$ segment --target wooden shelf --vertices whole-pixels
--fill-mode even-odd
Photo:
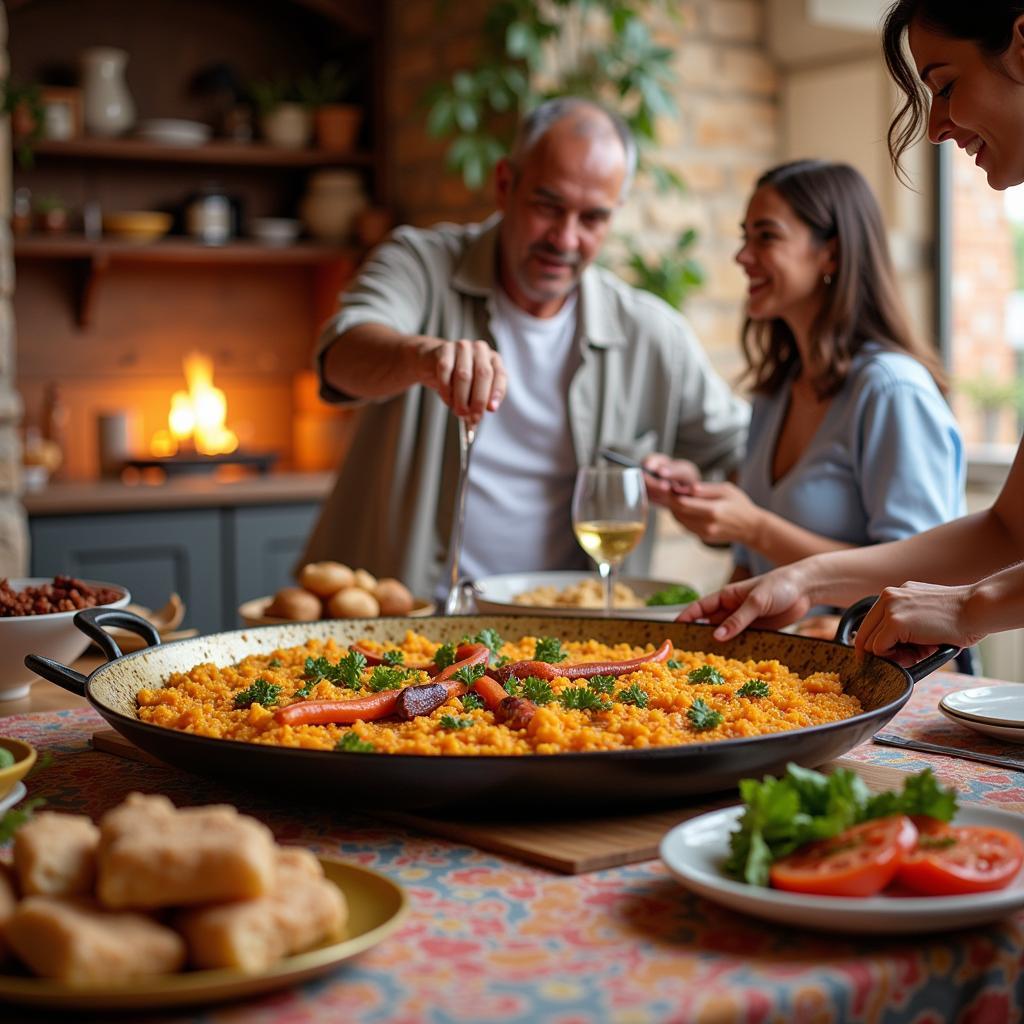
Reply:
[[[129,242],[106,239],[95,241],[69,235],[20,238],[13,243],[15,260],[67,261],[76,267],[76,321],[82,328],[88,325],[97,286],[104,273],[115,263],[137,264],[305,266],[331,275],[340,269],[351,274],[361,255],[354,247],[308,242],[278,247],[242,240],[219,246],[205,245],[182,238],[169,238],[151,242]]]
[[[373,154],[358,151],[342,153],[310,149],[289,150],[258,143],[247,144],[224,141],[213,141],[200,146],[163,145],[139,139],[123,138],[108,139],[92,138],[80,138],[63,141],[40,140],[31,146],[36,157],[171,163],[183,163],[261,167],[304,168],[327,166],[343,166],[367,167],[373,164]]]

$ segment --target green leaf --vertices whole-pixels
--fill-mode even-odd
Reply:
[[[647,708],[649,701],[648,695],[638,684],[634,683],[620,691],[616,695],[616,699],[622,703],[635,706],[639,708]]]
[[[464,711],[483,709],[485,705],[481,697],[474,691],[470,691],[463,695],[459,699],[462,707]]]
[[[555,698],[554,693],[548,681],[530,675],[520,682],[519,691],[520,695],[532,701],[538,705],[544,705],[552,702]]]
[[[499,633],[495,630],[490,628],[484,628],[473,637],[467,638],[467,642],[485,645],[494,657],[500,656],[500,650],[504,643],[503,639]]]
[[[47,802],[44,798],[36,797],[22,802],[16,806],[9,809],[0,817],[0,846],[12,839],[16,831],[31,818],[35,810]]]
[[[371,743],[361,740],[357,733],[349,731],[335,744],[335,751],[366,753],[375,752],[375,746]]]
[[[269,707],[276,703],[282,687],[276,684],[271,684],[260,676],[247,689],[235,694],[232,702],[235,709],[244,709],[250,707],[253,703],[258,703],[265,707]]]
[[[597,675],[590,677],[587,681],[587,685],[596,693],[608,695],[612,693],[614,687],[616,682],[616,677],[611,675]]]
[[[536,640],[533,660],[551,663],[558,663],[567,659],[568,655],[563,649],[560,639],[555,637],[544,637]]]
[[[15,764],[16,759],[13,753],[5,747],[0,747],[0,769],[9,768]]]
[[[956,791],[941,786],[930,769],[924,769],[921,773],[907,778],[900,793],[882,793],[869,798],[865,812],[865,818],[885,817],[894,814],[904,814],[909,816],[922,815],[949,822],[956,812]]]
[[[688,604],[699,598],[699,594],[691,587],[679,584],[661,590],[648,597],[645,604],[650,607],[682,604]]]
[[[402,688],[408,677],[409,673],[405,668],[381,665],[374,668],[368,681],[367,688],[373,692],[378,692]]]
[[[720,725],[724,719],[721,713],[712,709],[703,699],[699,698],[692,703],[687,712],[687,717],[690,723],[696,731],[709,731]]]
[[[472,665],[466,665],[454,672],[451,678],[455,679],[465,684],[466,686],[471,687],[477,679],[481,678],[486,672],[486,666],[482,664],[474,664]]]
[[[719,670],[710,665],[705,664],[689,672],[687,678],[688,683],[693,684],[723,684],[724,678]]]
[[[404,664],[404,652],[397,649],[393,649],[382,654],[382,660],[385,665],[394,666],[400,666]]]
[[[440,646],[434,654],[433,658],[433,662],[437,669],[440,671],[456,663],[456,645],[452,643],[448,643]]]
[[[567,710],[577,709],[575,710],[596,711],[605,710],[607,706],[599,695],[589,688],[590,687],[568,687],[562,690],[558,697],[559,702]]]
[[[440,717],[439,723],[441,727],[447,730],[461,730],[469,727],[474,724],[472,719],[460,719],[449,714],[445,714]]]
[[[737,690],[737,696],[752,698],[757,698],[768,697],[770,692],[769,686],[766,681],[757,679],[750,679]]]
[[[665,666],[671,670],[678,670],[683,667],[683,663],[675,659],[668,659]]]
[[[277,668],[281,667],[282,663],[279,659],[273,657],[268,663],[268,668]]]

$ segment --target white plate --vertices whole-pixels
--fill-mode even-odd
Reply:
[[[986,721],[976,720],[952,711],[940,702],[938,708],[945,717],[955,723],[978,733],[1010,742],[1024,744],[1024,726],[1001,725]]]
[[[974,720],[1004,726],[1014,726],[1024,728],[1024,683],[1004,683],[994,686],[976,686],[945,695],[940,702],[940,708],[948,709],[951,713]]]
[[[136,131],[138,137],[151,142],[170,145],[190,146],[201,145],[207,142],[213,134],[210,126],[201,122],[179,119],[161,118],[147,120],[140,123]]]
[[[661,841],[660,852],[662,860],[684,887],[736,911],[783,924],[836,933],[924,933],[979,925],[995,921],[1024,907],[1024,870],[1004,890],[960,896],[928,897],[877,896],[866,898],[844,898],[795,894],[733,881],[721,872],[729,851],[729,837],[743,809],[735,806],[698,816],[673,828]],[[978,806],[964,806],[956,813],[955,824],[1002,828],[1024,838],[1024,819],[1020,815]]]
[[[15,783],[11,790],[10,790],[0,798],[0,815],[21,801],[27,794],[27,790],[25,784],[19,781]]]
[[[514,601],[517,595],[548,585],[559,591],[588,579],[600,580],[597,574],[580,571],[539,571],[535,572],[512,573],[483,577],[475,582],[477,610],[482,613],[510,613],[578,617],[605,617],[604,608],[589,608],[564,605],[543,606],[518,604]],[[631,608],[616,608],[613,614],[617,617],[672,621],[686,605],[666,605],[662,606]],[[678,582],[625,576],[618,580],[631,587],[642,601],[660,591],[675,585],[687,585]]]

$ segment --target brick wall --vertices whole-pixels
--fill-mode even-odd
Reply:
[[[689,185],[686,195],[659,195],[648,180],[639,179],[626,206],[617,216],[614,230],[651,255],[673,242],[681,230],[694,225],[701,232],[697,255],[707,272],[707,282],[685,309],[719,369],[733,378],[741,366],[738,339],[745,282],[732,257],[738,245],[738,228],[753,181],[780,153],[777,72],[765,50],[764,0],[684,0],[651,23],[659,42],[675,50],[677,117],[663,118],[658,127],[659,145],[653,159],[675,169]],[[461,221],[480,218],[491,210],[489,188],[474,196],[443,165],[444,144],[426,137],[423,97],[431,85],[474,60],[486,4],[476,0],[444,6],[444,22],[438,20],[436,0],[406,0],[395,8],[392,28],[390,117],[393,201],[403,221],[423,225],[446,219]],[[613,265],[621,259],[622,245],[611,242],[608,251]]]

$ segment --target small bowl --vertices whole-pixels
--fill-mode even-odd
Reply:
[[[130,241],[145,242],[157,240],[167,234],[172,224],[172,218],[170,214],[158,211],[125,211],[105,214],[102,218],[103,234]]]
[[[252,599],[241,604],[238,609],[238,614],[244,625],[249,626],[288,624],[294,625],[304,620],[293,620],[265,615],[265,610],[273,600],[273,595]],[[432,615],[435,610],[435,603],[423,598],[414,597],[413,609],[408,613],[408,617],[423,617]],[[311,621],[325,621],[323,620],[307,620]]]
[[[15,758],[15,763],[5,768],[0,768],[0,798],[6,796],[29,772],[37,760],[37,753],[34,747],[28,743],[14,738],[0,737],[0,747],[9,751]]]
[[[274,246],[285,246],[293,244],[298,237],[301,229],[301,221],[290,218],[263,217],[251,219],[249,226],[251,234],[254,239],[264,244]]]
[[[89,643],[89,638],[74,625],[75,610],[37,615],[0,617],[0,702],[20,699],[28,695],[30,687],[37,677],[23,662],[28,654],[41,655],[68,666],[83,654]],[[130,595],[126,588],[114,584],[84,579],[89,586],[109,588],[123,595],[113,602],[102,606],[108,608],[122,608],[130,602]],[[19,590],[27,586],[38,586],[52,582],[53,577],[9,578],[10,586]]]

